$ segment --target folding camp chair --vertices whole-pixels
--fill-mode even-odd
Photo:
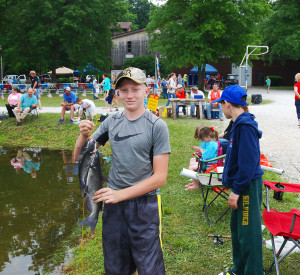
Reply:
[[[39,110],[37,106],[36,108],[29,110],[31,111],[27,114],[26,119],[29,118],[33,119],[33,118],[35,119],[39,117]]]
[[[198,162],[198,171],[201,172],[196,175],[198,179],[203,201],[203,211],[205,211],[207,222],[209,226],[211,225],[208,213],[208,209],[214,202],[218,197],[225,199],[227,203],[229,195],[226,191],[227,191],[226,187],[222,185],[222,177],[223,171],[220,172],[212,170],[208,173],[203,173],[206,169],[208,163],[213,161],[218,160],[224,159],[226,155],[222,155],[210,160],[204,161],[202,160]],[[212,225],[216,224],[225,214],[229,211],[230,207],[227,207],[216,220]],[[208,195],[210,190],[215,195],[213,199],[208,203]],[[206,193],[204,189],[204,188],[206,188]]]
[[[300,193],[300,185],[298,184],[275,182],[263,181],[267,191],[266,200],[266,207],[268,208],[263,211],[263,219],[266,226],[271,234],[271,240],[274,258],[274,260],[270,267],[266,272],[270,272],[275,264],[276,274],[279,275],[279,271],[278,264],[296,248],[300,248],[300,211],[292,208],[290,212],[279,212],[269,207],[269,189],[274,189],[275,197],[279,198],[276,192],[287,192]],[[274,240],[274,236],[282,236],[284,240],[277,254]],[[279,259],[279,257],[287,242],[288,241],[292,241],[295,245],[290,249]]]

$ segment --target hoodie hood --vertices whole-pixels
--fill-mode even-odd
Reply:
[[[258,129],[258,124],[255,120],[255,116],[253,114],[246,112],[243,113],[237,117],[237,118],[234,122],[230,133],[234,132],[237,129],[234,129],[240,125],[248,125],[254,128],[256,130],[259,140],[262,136],[262,131]]]

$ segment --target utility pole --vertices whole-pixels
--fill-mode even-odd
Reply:
[[[0,45],[1,57],[1,70],[0,81],[2,81],[3,77],[3,68],[2,55],[2,45]]]

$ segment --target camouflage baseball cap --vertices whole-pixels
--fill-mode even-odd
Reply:
[[[131,67],[124,69],[117,77],[117,78],[115,81],[115,85],[116,89],[118,88],[120,83],[123,78],[127,78],[132,80],[138,84],[143,84],[147,85],[146,82],[146,76],[142,70],[138,68],[132,67]]]

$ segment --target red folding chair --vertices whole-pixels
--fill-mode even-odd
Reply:
[[[287,192],[300,193],[300,185],[298,184],[275,182],[263,181],[267,191],[266,198],[266,207],[268,208],[263,211],[263,218],[265,225],[271,233],[271,238],[274,260],[270,267],[266,272],[270,272],[275,264],[276,270],[276,274],[279,275],[279,271],[278,264],[296,248],[298,247],[300,250],[300,211],[292,208],[290,212],[279,212],[269,207],[269,189],[274,190],[276,197],[281,197],[276,194],[276,192]],[[281,236],[285,239],[277,253],[276,252],[275,244],[274,240],[274,236]],[[295,245],[290,249],[283,255],[279,259],[279,257],[287,242],[288,241],[292,241]]]

